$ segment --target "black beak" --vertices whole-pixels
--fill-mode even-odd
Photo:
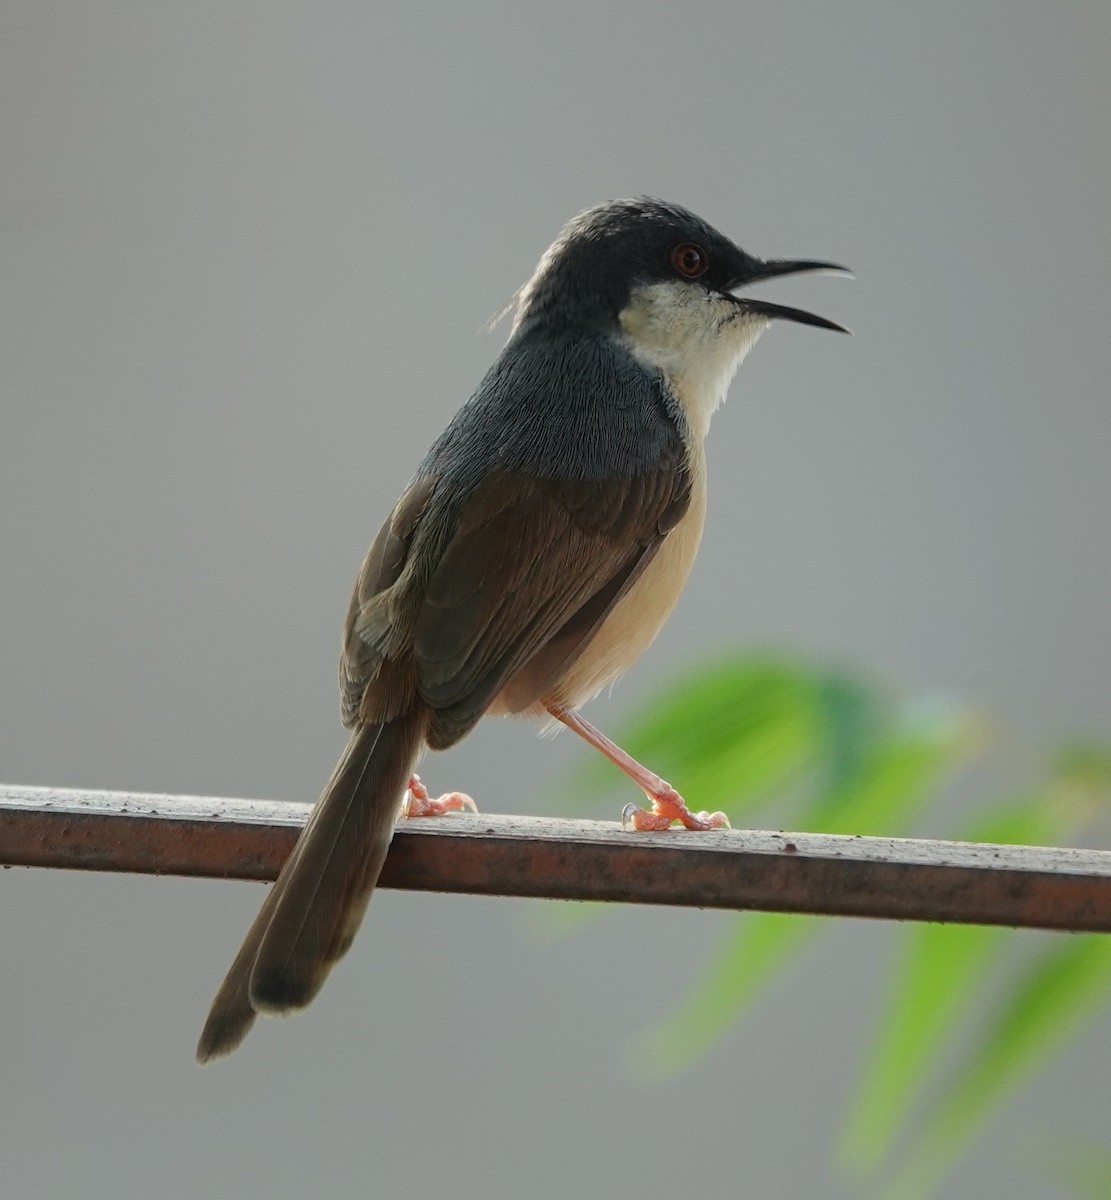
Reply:
[[[835,322],[804,310],[752,298],[732,295],[733,289],[769,278],[804,272],[830,272],[852,276],[848,268],[832,263],[814,260],[763,260],[752,258],[746,255],[742,272],[730,282],[727,294],[744,311],[765,316],[771,319],[781,319],[846,333],[851,332]]]

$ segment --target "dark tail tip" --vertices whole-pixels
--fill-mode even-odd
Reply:
[[[210,1015],[204,1027],[196,1048],[196,1062],[202,1066],[231,1054],[245,1038],[255,1021],[255,1012],[230,1012],[222,1013],[214,1011]]]
[[[324,978],[307,980],[301,979],[279,970],[260,970],[257,966],[250,979],[250,1003],[255,1012],[270,1015],[284,1015],[307,1007],[319,990]]]

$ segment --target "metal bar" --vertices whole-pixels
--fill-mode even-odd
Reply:
[[[417,890],[793,912],[1111,932],[1111,851],[738,830],[652,833],[625,832],[617,823],[454,813],[441,819],[401,821],[379,885]],[[262,880],[274,879],[310,809],[306,804],[0,785],[0,864]]]

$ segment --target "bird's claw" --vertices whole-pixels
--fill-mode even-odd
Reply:
[[[469,795],[459,792],[449,792],[433,800],[418,776],[414,774],[410,778],[402,809],[406,818],[417,818],[443,815],[449,812],[466,810],[478,814],[477,804]]]
[[[634,831],[659,831],[668,829],[678,820],[686,829],[694,831],[705,831],[730,827],[730,823],[725,813],[718,811],[712,813],[704,810],[697,813],[691,812],[678,794],[672,789],[667,792],[650,797],[653,809],[647,810],[633,803],[628,803],[622,811],[621,822],[623,830],[631,826]]]

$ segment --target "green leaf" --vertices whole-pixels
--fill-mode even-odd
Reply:
[[[1092,739],[1072,738],[1062,745],[1054,756],[1053,764],[1056,777],[1074,786],[1082,787],[1103,800],[1111,791],[1111,745]]]
[[[1065,1135],[1056,1137],[1046,1151],[1044,1147],[1038,1155],[1040,1170],[1044,1177],[1064,1183],[1066,1187],[1084,1200],[1106,1200],[1111,1194],[1111,1147],[1095,1141]]]
[[[1111,940],[1101,934],[1071,936],[1047,935],[1052,941],[1005,1000],[982,1041],[975,1048],[964,1073],[923,1124],[921,1134],[904,1159],[890,1186],[882,1193],[886,1200],[923,1200],[936,1193],[936,1188],[975,1139],[994,1109],[1023,1082],[1064,1042],[1111,999]]]
[[[672,1074],[707,1049],[750,1003],[761,986],[821,929],[821,918],[777,913],[760,913],[745,916],[730,933],[707,976],[682,1005],[680,1009],[643,1033],[633,1047],[634,1061],[645,1074],[657,1078]]]
[[[864,767],[867,756],[872,753],[891,725],[890,705],[876,687],[853,675],[840,671],[821,673],[815,681],[815,698],[818,706],[820,727],[822,735],[825,779],[819,785],[823,793],[833,792],[856,778]]]
[[[841,1137],[839,1157],[841,1167],[854,1177],[875,1170],[884,1159],[928,1080],[939,1050],[952,1035],[967,1005],[976,999],[976,990],[986,968],[996,961],[1007,942],[1009,930],[975,927],[928,925],[908,932],[893,973],[895,982],[881,1018],[881,1030],[871,1053],[870,1062]]]
[[[841,1167],[855,1177],[875,1170],[887,1154],[952,1041],[962,1019],[984,993],[1005,947],[1014,939],[1012,931],[1000,928],[932,925],[907,926],[893,974],[893,982],[857,1096],[842,1133],[838,1153]],[[1005,843],[1035,843],[1055,840],[1058,823],[1051,818],[1041,797],[995,814],[966,831],[969,840]]]
[[[817,796],[811,807],[802,814],[803,827],[809,832],[842,832],[875,835],[905,835],[914,818],[947,776],[965,761],[972,738],[973,719],[965,709],[938,703],[904,714],[883,734],[873,733],[868,751],[859,755],[852,774],[838,773],[830,787]]]

